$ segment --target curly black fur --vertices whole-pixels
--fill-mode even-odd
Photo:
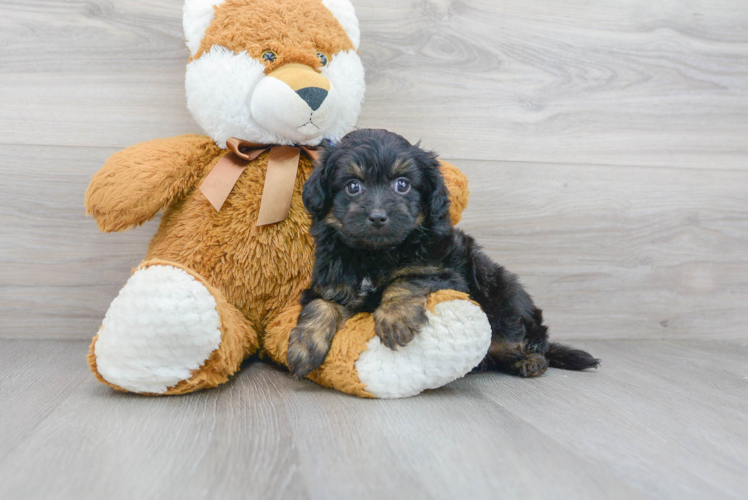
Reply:
[[[449,219],[449,197],[435,155],[411,144],[399,135],[382,130],[365,129],[350,133],[336,146],[328,146],[322,153],[318,166],[304,186],[303,201],[313,220],[311,231],[316,243],[316,257],[311,285],[300,300],[304,308],[289,345],[288,365],[297,376],[306,376],[324,360],[335,332],[346,318],[357,312],[373,312],[378,335],[384,344],[394,349],[399,345],[406,345],[427,321],[425,306],[428,295],[443,288],[467,292],[487,314],[492,330],[492,341],[488,354],[476,370],[497,370],[528,377],[541,375],[550,366],[574,370],[596,367],[599,361],[587,353],[549,342],[541,313],[515,276],[488,258],[472,237],[451,226]],[[333,306],[342,307],[342,312],[331,314]],[[312,335],[314,342],[304,338]]]

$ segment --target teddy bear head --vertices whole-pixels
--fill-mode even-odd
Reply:
[[[354,127],[360,112],[365,89],[363,65],[357,52],[361,34],[354,9],[349,0],[185,0],[183,20],[186,42],[191,54],[186,73],[187,106],[202,128],[222,147],[226,147],[226,140],[233,137],[256,143],[315,146],[325,139],[337,141]]]

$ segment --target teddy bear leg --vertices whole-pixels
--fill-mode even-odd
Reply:
[[[118,390],[153,395],[176,395],[216,386],[227,381],[239,368],[243,360],[258,349],[258,337],[242,313],[227,301],[219,290],[207,283],[198,273],[173,262],[151,260],[143,262],[133,274],[110,306],[99,332],[93,340],[88,356],[89,367],[100,381]]]
[[[487,353],[491,338],[491,328],[485,315],[478,305],[468,299],[466,294],[444,289],[431,295],[428,302],[428,324],[407,346],[392,350],[383,345],[375,333],[374,320],[372,314],[359,314],[348,320],[335,337],[325,362],[307,377],[320,384],[356,396],[374,398],[402,398],[416,395],[427,389],[435,389],[464,376],[480,363]],[[274,360],[285,365],[289,338],[302,306],[296,305],[287,309],[271,322],[267,330],[264,346]]]

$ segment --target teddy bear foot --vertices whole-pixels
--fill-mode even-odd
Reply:
[[[366,390],[377,398],[402,398],[417,395],[425,390],[439,388],[467,374],[484,359],[490,344],[491,329],[486,316],[479,307],[471,301],[453,298],[449,300],[449,294],[457,292],[443,291],[432,295],[427,313],[428,323],[406,346],[393,350],[387,347],[375,335],[367,344],[367,349],[361,353],[355,365],[359,380],[366,385]]]
[[[324,363],[307,377],[320,384],[355,396],[373,398],[402,398],[416,395],[428,389],[435,389],[464,376],[482,361],[488,350],[491,338],[491,328],[485,315],[478,305],[468,299],[466,294],[444,289],[430,296],[427,309],[428,324],[405,346],[393,350],[383,345],[375,333],[374,319],[371,314],[362,313],[350,318],[336,334]],[[296,323],[301,307],[297,305],[286,310],[269,325],[264,346],[275,361],[286,364],[289,333]]]
[[[225,301],[220,291],[207,284],[197,273],[173,263],[149,261],[136,270],[110,306],[102,325],[91,346],[88,363],[99,380],[119,390],[153,395],[168,394],[180,394],[217,385],[226,381],[239,367],[244,357],[257,348],[257,339],[241,313]]]

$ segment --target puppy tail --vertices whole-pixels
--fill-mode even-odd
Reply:
[[[549,350],[544,354],[548,360],[551,367],[569,370],[584,370],[590,368],[597,368],[601,361],[585,351],[573,348],[557,343],[549,343]]]

